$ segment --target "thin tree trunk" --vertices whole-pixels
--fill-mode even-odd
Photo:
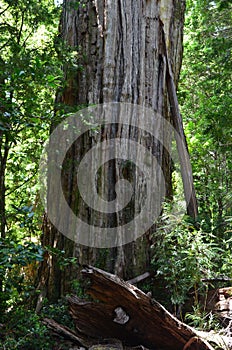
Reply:
[[[7,225],[6,218],[6,187],[5,180],[6,168],[9,151],[9,141],[7,132],[7,126],[5,122],[3,117],[1,122],[0,120],[0,238],[3,239],[6,237],[6,223]],[[4,293],[3,288],[3,281],[0,276],[0,294]],[[4,87],[5,82],[4,77],[0,77],[0,87]],[[5,96],[4,95],[4,88],[0,93],[0,98],[4,100]],[[3,116],[4,112],[4,107],[0,107],[0,112]],[[4,304],[4,299],[2,296],[1,299],[3,301],[3,305],[0,306],[1,309],[4,309],[5,305]],[[1,63],[4,64],[4,63],[0,56]]]
[[[4,106],[0,106],[0,115],[1,113],[2,117],[0,120],[0,215],[1,225],[0,230],[1,238],[5,238],[6,221],[5,202],[5,194],[6,190],[5,185],[5,174],[7,161],[9,150],[9,143],[7,133],[7,126],[5,122],[4,123],[4,118],[3,116],[5,111]],[[5,82],[4,77],[0,77],[0,87],[3,87],[2,88],[0,92],[0,98],[4,100],[5,99],[4,88]],[[4,66],[4,62],[0,56],[0,61],[3,66]]]
[[[6,149],[2,157],[1,151],[2,151],[0,147],[0,149],[0,218],[1,222],[0,233],[0,238],[3,239],[5,238],[6,224],[6,216],[5,197],[6,190],[5,187],[5,178],[6,158]],[[0,277],[0,311],[4,313],[5,305],[3,295],[4,295],[3,286],[3,280],[1,276]],[[0,132],[0,143],[2,146],[2,140],[3,136],[1,130]]]
[[[3,156],[0,157],[0,194],[1,192],[0,201],[0,210],[1,226],[0,231],[1,229],[1,238],[5,238],[6,226],[6,219],[5,200],[6,193],[5,182],[5,173],[7,156],[8,150],[7,145],[4,145]],[[1,138],[1,134],[0,136]]]

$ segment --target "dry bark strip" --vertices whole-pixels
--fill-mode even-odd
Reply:
[[[162,33],[162,39],[164,51],[164,58],[166,61],[166,65],[167,69],[166,74],[166,82],[169,100],[171,113],[173,124],[175,129],[179,135],[179,137],[175,134],[180,164],[185,197],[187,205],[187,209],[188,213],[192,218],[196,219],[198,215],[198,207],[194,185],[193,178],[192,169],[189,156],[187,144],[185,136],[182,118],[180,112],[176,89],[173,72],[166,44],[165,33],[163,24],[161,21]]]
[[[142,345],[148,348],[164,350],[169,349],[181,350],[186,349],[197,350],[212,350],[213,348],[206,340],[202,338],[196,330],[181,322],[167,311],[163,306],[134,286],[114,275],[93,267],[87,266],[82,270],[83,276],[91,281],[87,292],[93,298],[93,302],[81,300],[75,296],[69,297],[70,311],[75,323],[78,336],[93,339],[115,338],[120,340],[124,344],[131,346],[137,346]]]

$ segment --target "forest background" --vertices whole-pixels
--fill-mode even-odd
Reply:
[[[71,326],[64,298],[52,304],[46,300],[39,315],[34,312],[34,301],[37,295],[36,284],[38,265],[42,260],[46,250],[55,255],[61,268],[76,263],[76,258],[67,256],[64,252],[40,244],[44,212],[39,196],[38,166],[44,143],[49,136],[51,126],[73,111],[66,108],[59,108],[59,113],[54,113],[56,92],[65,88],[68,78],[64,74],[64,64],[70,74],[82,69],[79,59],[78,49],[66,45],[60,38],[58,29],[62,6],[48,0],[10,1],[0,0],[0,7],[0,166],[0,226],[1,230],[0,247],[0,321],[1,349],[51,349],[52,340],[40,320],[45,314]],[[202,307],[208,289],[231,284],[232,274],[232,247],[231,243],[232,215],[232,152],[231,127],[232,123],[231,106],[231,69],[232,62],[231,55],[232,39],[231,14],[232,2],[223,0],[187,0],[185,20],[184,55],[178,91],[178,95],[190,156],[199,208],[199,216],[196,224],[187,216],[181,219],[170,214],[170,203],[166,204],[158,225],[156,246],[150,268],[153,273],[153,278],[139,287],[146,292],[153,289],[153,284],[160,286],[154,297],[179,317],[202,329],[210,329],[218,326],[217,320]],[[182,194],[181,180],[174,170],[173,179],[174,199]],[[73,281],[73,292],[83,295],[82,287],[78,281]],[[192,308],[186,313],[182,311],[189,300]]]

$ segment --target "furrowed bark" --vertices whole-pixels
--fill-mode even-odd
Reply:
[[[61,36],[65,42],[77,49],[78,64],[82,68],[72,71],[65,67],[67,85],[64,91],[57,96],[57,102],[71,107],[110,102],[126,102],[150,108],[164,117],[167,121],[171,120],[168,102],[168,93],[166,84],[167,64],[164,59],[163,24],[166,37],[166,46],[171,62],[175,86],[178,80],[182,56],[182,41],[185,1],[167,0],[153,1],[143,0],[111,1],[94,0],[90,1],[84,0],[78,8],[74,7],[71,0],[65,0],[61,24]],[[62,236],[48,220],[45,224],[43,243],[66,251],[67,256],[76,256],[81,264],[96,264],[127,279],[140,275],[149,270],[151,257],[151,252],[150,248],[153,242],[154,227],[137,240],[127,245],[104,250],[80,246]],[[55,298],[66,293],[70,288],[71,281],[75,279],[80,270],[76,266],[70,266],[60,271],[55,257],[48,254],[41,268],[39,288],[46,291],[48,298]],[[125,127],[124,123],[119,123],[116,129],[110,128],[103,130],[101,141],[114,137],[118,133],[124,137],[137,141],[152,149],[162,167],[166,185],[166,195],[170,198],[172,194],[171,177],[171,157],[165,149],[148,137],[146,141],[142,134],[140,140],[134,128]],[[121,163],[115,160],[109,162],[102,168],[99,178],[99,194],[108,200],[114,199],[115,193],[115,184],[118,179],[125,176],[125,171]],[[99,219],[94,212],[83,203],[76,194],[77,190],[76,177],[73,172],[65,177],[63,187],[67,197],[67,201],[80,217],[92,223],[99,223]],[[95,143],[89,139],[89,135],[85,135],[80,143],[75,143],[67,156],[72,168]],[[114,227],[133,217],[135,208],[131,207],[126,215],[116,214],[101,217],[100,222],[104,227]],[[140,188],[138,171],[129,167],[126,172],[127,179],[133,184],[134,188]],[[165,140],[170,140],[170,134],[160,126],[160,133]],[[60,195],[54,191],[54,196]]]

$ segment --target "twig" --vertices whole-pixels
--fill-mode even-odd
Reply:
[[[8,5],[4,10],[0,12],[0,16],[3,14],[9,9],[10,5]]]
[[[216,278],[209,278],[201,279],[202,282],[215,282],[219,281],[221,282],[232,281],[232,278],[226,277],[222,278],[224,277],[220,277]]]
[[[30,177],[20,185],[9,192],[6,193],[6,196],[8,196],[13,193],[17,190],[22,187],[27,183],[36,175],[37,171],[35,172],[30,176],[32,177]]]

